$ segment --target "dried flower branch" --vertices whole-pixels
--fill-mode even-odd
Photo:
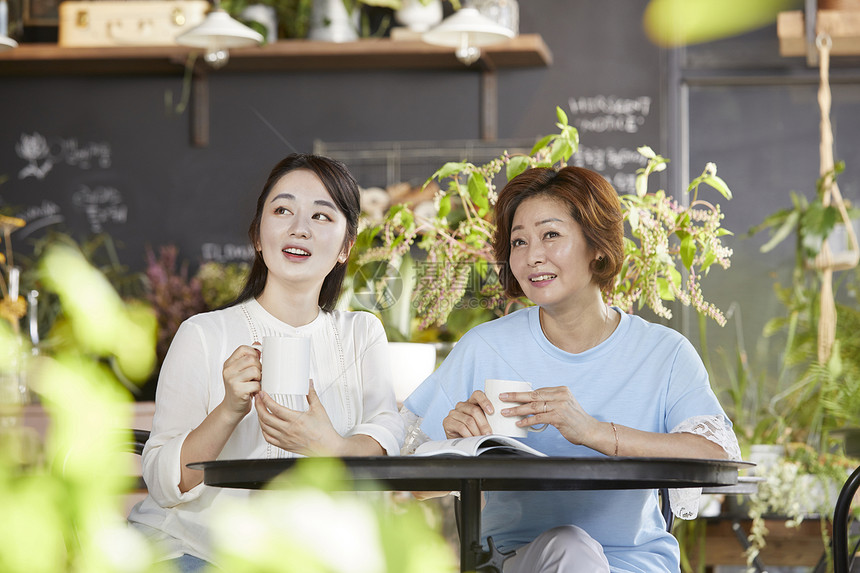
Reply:
[[[366,230],[375,242],[359,258],[359,263],[396,260],[414,246],[426,252],[426,261],[420,266],[413,294],[413,305],[421,321],[420,328],[443,324],[465,294],[470,275],[477,275],[481,286],[474,294],[484,298],[484,308],[495,308],[500,315],[506,312],[499,288],[486,288],[498,267],[493,255],[492,238],[495,231],[491,213],[497,197],[496,182],[504,171],[505,183],[531,167],[563,167],[579,147],[578,133],[561,109],[556,109],[558,133],[548,135],[539,140],[528,155],[505,153],[481,166],[466,162],[446,163],[427,180],[439,182],[440,189],[435,198],[436,215],[427,219],[417,216],[407,205],[397,205],[391,209],[382,224]],[[638,171],[635,195],[621,196],[622,210],[632,238],[625,239],[626,260],[613,291],[606,296],[608,302],[629,311],[646,305],[658,315],[669,319],[673,315],[663,302],[677,300],[724,325],[725,318],[720,310],[704,299],[699,281],[715,263],[727,269],[733,252],[722,244],[721,237],[732,233],[720,227],[723,215],[718,206],[698,199],[699,186],[707,183],[729,200],[732,194],[725,182],[716,175],[716,165],[708,163],[702,174],[690,183],[687,192],[692,194],[690,205],[684,206],[661,190],[654,193],[647,192],[649,174],[664,170],[669,162],[646,147],[640,147],[646,166]],[[689,273],[686,282],[682,280],[682,269]]]

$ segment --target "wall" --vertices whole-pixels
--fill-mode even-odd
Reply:
[[[774,292],[775,285],[789,286],[794,263],[794,234],[768,254],[759,251],[771,236],[766,231],[751,236],[748,231],[777,210],[791,207],[791,191],[813,200],[819,171],[819,144],[818,69],[808,67],[804,58],[784,58],[779,55],[775,25],[754,32],[718,42],[688,48],[681,56],[681,85],[686,92],[689,171],[696,176],[708,161],[713,161],[734,192],[733,201],[720,201],[725,217],[724,225],[736,234],[725,242],[735,250],[731,270],[714,272],[705,282],[705,290],[722,310],[734,309],[726,328],[708,327],[707,343],[720,383],[726,386],[729,373],[735,371],[738,350],[748,359],[751,377],[772,382],[784,364],[784,338],[762,336],[766,322],[773,318],[787,315],[787,311]],[[846,162],[846,170],[839,178],[839,187],[844,199],[856,205],[860,196],[860,67],[856,58],[836,57],[831,58],[832,121],[835,158]],[[853,270],[834,274],[840,300],[856,302],[856,276]],[[691,339],[698,340],[695,324],[690,326]],[[703,198],[718,199],[716,192]]]
[[[1,86],[0,172],[10,179],[0,186],[0,206],[15,208],[30,224],[15,236],[16,248],[52,229],[66,229],[79,238],[104,230],[120,243],[119,259],[132,269],[142,269],[146,245],[176,244],[192,265],[207,259],[234,260],[248,256],[246,231],[255,198],[272,164],[292,150],[311,151],[315,140],[349,143],[479,138],[480,75],[470,71],[374,71],[241,74],[228,68],[210,74],[211,144],[203,149],[189,145],[187,113],[177,114],[164,104],[166,93],[179,100],[182,76],[36,77],[4,77]],[[499,139],[533,139],[554,130],[555,106],[563,106],[581,131],[583,150],[576,161],[600,169],[623,190],[629,189],[638,163],[635,148],[645,142],[659,148],[662,53],[645,40],[640,24],[642,5],[621,0],[601,1],[526,0],[520,3],[521,33],[541,33],[556,58],[549,68],[499,70]],[[43,157],[38,152],[40,137],[49,150]],[[359,183],[367,186],[385,183],[368,179]]]

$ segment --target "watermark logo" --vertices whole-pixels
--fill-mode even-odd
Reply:
[[[404,282],[400,272],[386,261],[373,261],[363,265],[353,274],[353,302],[362,308],[373,311],[383,311],[393,307],[404,293]]]
[[[493,309],[502,304],[504,297],[498,274],[499,265],[483,261],[473,262],[450,263],[419,261],[414,262],[415,275],[410,279],[404,277],[397,268],[385,261],[377,261],[363,264],[353,275],[353,306],[372,311],[384,311],[392,307],[404,296],[411,296],[411,306],[419,315],[445,313],[459,309]]]

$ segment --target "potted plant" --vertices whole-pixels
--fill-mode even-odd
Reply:
[[[396,261],[408,253],[416,257],[416,278],[411,296],[420,331],[446,324],[453,311],[462,305],[488,309],[491,319],[529,301],[504,302],[491,246],[494,229],[492,213],[498,187],[531,166],[564,166],[579,147],[578,133],[561,109],[556,108],[558,133],[545,136],[537,142],[529,154],[504,154],[480,166],[467,162],[446,163],[427,180],[440,184],[434,200],[435,212],[432,216],[420,215],[408,205],[400,204],[390,207],[382,223],[368,227],[359,235],[358,265],[379,261]],[[722,244],[721,238],[730,232],[720,226],[723,216],[718,205],[699,198],[699,189],[704,184],[715,189],[726,199],[732,197],[728,187],[716,174],[716,167],[711,163],[687,188],[691,201],[685,206],[661,190],[649,192],[648,179],[651,174],[664,170],[669,161],[646,147],[641,147],[643,167],[637,173],[636,194],[621,196],[622,209],[629,233],[625,241],[626,262],[607,301],[631,312],[646,306],[660,317],[671,318],[672,312],[663,302],[678,301],[724,325],[725,318],[721,311],[705,300],[701,292],[700,279],[715,266],[729,268],[731,251]],[[463,304],[467,292],[472,299]]]
[[[770,376],[763,372],[754,373],[747,362],[745,349],[740,341],[733,360],[727,360],[729,411],[746,458],[753,461],[752,450],[761,447],[778,448],[782,453],[779,457],[756,468],[755,475],[763,479],[755,494],[739,499],[740,511],[751,519],[747,557],[750,565],[766,544],[765,517],[780,516],[787,527],[796,527],[811,515],[821,520],[822,550],[829,545],[826,522],[831,518],[838,489],[857,463],[840,444],[838,432],[857,424],[860,407],[860,308],[853,289],[848,289],[855,303],[835,303],[836,322],[834,339],[827,355],[822,353],[820,342],[821,303],[825,273],[816,262],[821,260],[822,249],[832,241],[834,231],[843,215],[838,207],[823,202],[823,189],[826,181],[838,176],[845,166],[838,162],[833,169],[818,180],[816,197],[811,200],[792,192],[792,207],[776,211],[751,230],[750,235],[770,228],[772,237],[761,247],[761,252],[769,253],[779,244],[793,236],[795,260],[789,285],[775,284],[776,297],[784,305],[785,314],[772,319],[765,325],[764,336],[785,335],[785,343],[778,372]],[[856,278],[859,271],[855,269],[836,284]],[[856,212],[849,207],[844,210],[845,216],[853,216]]]
[[[857,351],[857,330],[860,325],[860,305],[855,291],[849,288],[848,293],[855,303],[834,302],[835,335],[828,354],[822,354],[821,337],[822,307],[822,296],[827,297],[830,287],[824,281],[824,272],[815,264],[836,227],[841,214],[834,205],[824,205],[822,201],[823,182],[829,177],[835,178],[845,167],[839,162],[832,172],[819,179],[817,197],[812,201],[792,193],[792,208],[780,210],[766,218],[762,224],[752,229],[751,234],[767,228],[772,229],[772,238],[760,249],[766,253],[793,234],[795,238],[795,262],[790,285],[775,285],[776,295],[785,307],[787,315],[770,320],[765,329],[766,336],[781,332],[786,335],[783,366],[779,374],[779,391],[774,400],[774,407],[778,407],[787,426],[792,428],[792,438],[822,451],[829,451],[834,445],[834,431],[858,425],[860,408],[860,355]],[[849,207],[845,209],[846,217],[857,217],[858,211]],[[858,277],[855,268],[841,280]]]
[[[256,22],[246,20],[242,15],[249,6],[260,5],[273,9],[277,18],[278,38],[283,39],[303,39],[307,37],[310,23],[312,0],[222,0],[220,5],[234,17],[242,21],[267,37],[266,30]]]

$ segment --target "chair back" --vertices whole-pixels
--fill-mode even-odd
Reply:
[[[849,555],[848,544],[848,533],[851,504],[860,484],[860,466],[851,475],[843,486],[838,497],[834,511],[832,545],[832,554],[834,566],[834,573],[849,573],[853,559],[853,555]]]
[[[150,436],[150,430],[132,429],[132,439],[128,444],[129,451],[141,456],[146,443]]]
[[[661,502],[661,512],[666,523],[666,530],[671,533],[674,520],[674,516],[671,507],[668,488],[661,488],[659,491],[659,495]]]

